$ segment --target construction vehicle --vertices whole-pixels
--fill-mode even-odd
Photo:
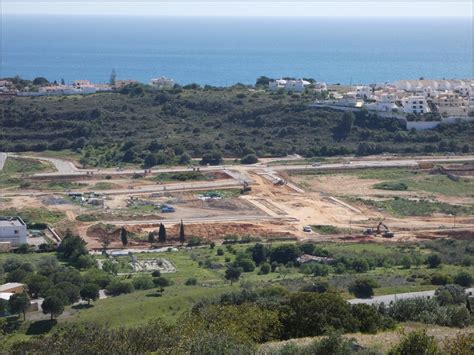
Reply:
[[[247,181],[244,181],[242,189],[240,190],[240,194],[245,194],[251,191],[252,189],[249,185]]]
[[[278,186],[282,186],[286,184],[286,181],[284,179],[280,178],[276,178],[273,182],[274,185]]]
[[[380,222],[377,226],[376,228],[370,228],[364,231],[364,235],[381,235],[386,238],[390,238],[394,237],[394,232],[390,231],[390,230],[387,225],[382,222]]]

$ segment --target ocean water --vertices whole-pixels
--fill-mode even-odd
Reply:
[[[114,67],[120,80],[130,78],[145,82],[158,75],[170,77],[183,84],[194,82],[202,84],[229,85],[236,83],[254,83],[256,78],[262,75],[276,78],[284,76],[310,77],[331,83],[378,83],[400,79],[435,78],[460,78],[473,77],[473,34],[472,19],[414,19],[296,18],[172,18],[150,17],[77,17],[73,16],[31,17],[5,16],[1,17],[1,77],[17,75],[30,79],[40,76],[59,81],[62,77],[68,82],[77,79],[88,79],[94,82],[107,82]]]

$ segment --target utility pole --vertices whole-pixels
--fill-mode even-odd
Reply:
[[[116,82],[116,74],[115,69],[112,69],[112,72],[110,78],[110,84],[111,86],[115,86]]]

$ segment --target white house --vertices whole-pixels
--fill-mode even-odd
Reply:
[[[427,102],[424,96],[407,96],[409,97],[404,97],[402,100],[402,104],[404,112],[410,114],[422,114],[427,113],[431,111]]]
[[[294,80],[276,79],[278,80],[273,80],[269,82],[269,89],[274,91],[279,89],[283,89],[287,91],[291,91],[300,92],[304,91],[306,86],[310,85],[311,83],[302,79]]]
[[[386,93],[382,94],[376,98],[376,102],[370,103],[366,103],[365,106],[368,110],[380,111],[385,112],[391,112],[399,108],[396,104],[397,99],[396,94],[392,93]]]
[[[8,242],[15,246],[27,243],[27,229],[26,225],[23,220],[19,217],[0,217],[0,242]]]
[[[155,78],[150,80],[150,85],[157,87],[161,89],[166,89],[171,88],[175,85],[175,81],[172,79],[164,77],[158,77],[160,78]]]
[[[358,98],[367,99],[371,97],[373,93],[373,91],[371,87],[367,86],[355,86],[354,91],[355,91]]]

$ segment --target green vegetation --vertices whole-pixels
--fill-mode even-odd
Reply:
[[[108,258],[102,255],[94,256],[104,264],[100,271],[79,238],[69,234],[58,249],[57,254],[64,266],[58,265],[55,257],[42,258],[40,253],[23,254],[13,259],[14,254],[0,254],[0,278],[9,281],[27,282],[30,298],[40,295],[61,300],[65,314],[40,332],[61,333],[81,330],[84,323],[101,331],[102,325],[115,334],[126,331],[132,327],[146,327],[159,316],[166,329],[175,325],[185,333],[190,316],[194,325],[203,324],[204,329],[210,330],[208,321],[224,330],[231,329],[233,334],[240,334],[251,346],[264,341],[326,334],[327,327],[342,332],[356,331],[373,333],[392,327],[395,322],[414,321],[458,327],[466,326],[470,322],[466,305],[461,302],[459,287],[448,284],[453,281],[466,285],[472,283],[473,266],[467,266],[466,260],[474,256],[469,241],[438,240],[420,244],[319,244],[290,242],[227,244],[217,248],[207,247],[170,252],[140,253],[133,255],[139,260],[162,258],[169,260],[176,268],[176,273],[144,272],[120,276],[121,272],[132,272],[130,266],[131,256]],[[444,274],[447,284],[437,291],[437,297],[426,303],[397,303],[387,308],[358,305],[350,306],[343,300],[350,297],[348,290],[362,297],[399,292],[435,289],[432,281],[438,272]],[[328,258],[326,263],[299,264],[296,258],[303,253]],[[19,328],[6,343],[11,345],[19,338],[28,339],[27,331],[30,327],[26,325]],[[107,290],[109,298],[97,300],[97,287]],[[71,302],[81,296],[91,305],[71,306]],[[61,307],[44,310],[54,317],[61,311]],[[432,255],[438,256],[435,269],[431,269]],[[27,320],[26,323],[39,328],[39,324]],[[248,333],[246,329],[254,329],[258,325],[257,331]],[[227,322],[240,322],[235,327]],[[25,260],[31,260],[31,265],[25,264]],[[60,303],[49,301],[56,307]],[[252,328],[246,328],[245,324],[252,324]],[[256,324],[254,316],[261,320]],[[46,341],[54,341],[49,335]]]
[[[407,184],[402,182],[383,182],[381,183],[380,183],[373,185],[373,188],[378,189],[386,190],[403,191],[407,190],[408,188]]]
[[[344,229],[331,225],[314,225],[313,224],[312,229],[318,233],[327,235],[334,234],[339,234],[344,232]]]
[[[463,123],[447,126],[443,125],[431,131],[408,132],[395,120],[378,119],[373,113],[362,111],[346,114],[329,109],[308,107],[320,95],[311,91],[296,95],[291,93],[258,91],[239,85],[227,88],[201,87],[194,85],[158,91],[148,86],[132,84],[115,93],[107,93],[77,97],[64,97],[2,98],[3,115],[0,119],[0,151],[71,151],[80,156],[80,163],[87,166],[115,166],[119,164],[140,164],[145,167],[175,163],[188,164],[191,156],[204,158],[202,164],[216,164],[222,161],[222,156],[247,157],[248,161],[254,161],[254,156],[283,156],[290,153],[299,153],[306,157],[343,155],[354,153],[362,155],[386,152],[408,153],[431,152],[469,152],[472,148],[470,141],[474,128],[474,123]]]
[[[187,181],[192,180],[192,181],[203,180],[210,180],[213,178],[212,174],[203,173],[199,171],[189,171],[191,172],[168,173],[160,173],[153,177],[153,180],[159,182]]]
[[[43,208],[31,208],[21,209],[9,208],[0,210],[0,215],[5,216],[20,216],[24,220],[26,224],[31,225],[37,224],[41,225],[46,223],[47,224],[54,224],[64,219],[65,215],[61,212],[57,211],[53,211]]]
[[[442,202],[434,202],[426,200],[411,200],[403,198],[395,197],[396,198],[378,201],[362,199],[359,198],[355,200],[380,209],[397,216],[429,216],[438,213],[457,216],[474,214],[474,205],[454,205]]]
[[[0,174],[0,187],[28,187],[25,183],[24,176],[30,175],[34,173],[45,172],[54,170],[51,164],[47,162],[29,158],[8,157]]]

